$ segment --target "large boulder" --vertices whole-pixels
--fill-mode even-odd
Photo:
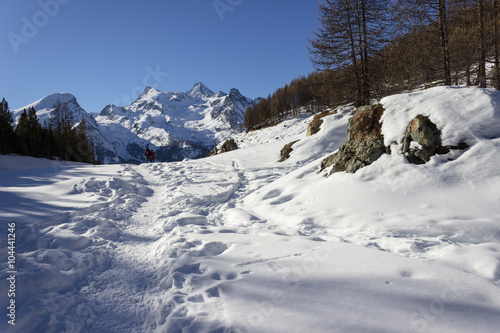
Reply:
[[[221,143],[212,149],[207,155],[207,157],[216,155],[234,150],[238,149],[237,143],[233,140],[235,139],[229,138],[231,139],[228,139],[222,143]]]
[[[408,126],[404,137],[402,151],[410,162],[416,164],[423,164],[429,161],[430,157],[438,153],[445,153],[449,150],[441,145],[441,132],[433,122],[428,117],[421,115],[419,115],[413,119]]]
[[[336,111],[332,113],[326,112],[322,112],[315,115],[312,120],[307,127],[306,136],[311,136],[319,132],[321,128],[323,121],[322,117],[323,118],[327,116],[332,115],[337,113],[337,111]]]
[[[290,157],[290,155],[293,150],[292,146],[297,142],[301,140],[296,140],[287,144],[281,149],[280,154],[280,160],[278,161],[282,162],[286,160]]]
[[[379,158],[387,150],[384,144],[384,139],[381,130],[380,119],[384,111],[383,105],[379,104],[374,106],[364,106],[357,109],[348,123],[348,135],[346,143],[340,147],[338,151],[332,155],[324,159],[321,164],[321,170],[334,165],[330,173],[342,171],[353,173],[363,167],[369,165]]]

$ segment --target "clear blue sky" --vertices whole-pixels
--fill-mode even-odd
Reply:
[[[70,0],[0,0],[0,98],[5,96],[11,110],[21,107],[56,92],[68,92],[74,94],[81,106],[89,112],[99,112],[108,104],[127,105],[137,97],[147,84],[163,91],[187,91],[199,80],[215,92],[221,90],[227,92],[232,88],[238,88],[244,96],[253,98],[267,95],[297,77],[314,71],[307,53],[307,39],[319,26],[317,17],[319,0]]]

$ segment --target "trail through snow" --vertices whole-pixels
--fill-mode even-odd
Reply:
[[[0,332],[416,332],[495,332],[500,326],[500,179],[498,166],[500,151],[499,95],[490,91],[437,88],[428,92],[389,98],[386,107],[397,122],[406,123],[416,111],[429,112],[434,99],[465,103],[469,109],[460,113],[459,104],[441,105],[434,118],[441,121],[453,109],[461,123],[446,123],[449,143],[466,138],[471,148],[433,157],[427,165],[411,165],[398,153],[399,135],[390,120],[384,124],[395,153],[382,156],[378,161],[354,174],[339,173],[326,178],[318,172],[321,159],[344,143],[351,108],[340,109],[337,114],[326,117],[319,133],[306,139],[304,134],[311,117],[305,116],[286,121],[276,127],[237,136],[239,150],[200,160],[136,165],[92,166],[0,155],[0,222],[16,222],[16,326],[9,325],[4,317],[0,322]],[[9,290],[7,259],[0,261],[0,292]],[[297,140],[289,160],[279,163],[279,152],[284,144]],[[7,252],[7,229],[0,230],[0,248],[4,257]],[[1,296],[0,307],[7,309],[9,298]],[[396,110],[398,105],[412,105],[407,111]]]

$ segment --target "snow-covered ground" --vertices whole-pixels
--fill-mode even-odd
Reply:
[[[9,324],[5,311],[0,323],[0,332],[26,332],[497,332],[500,320],[500,93],[489,89],[442,88],[384,98],[383,133],[393,152],[354,174],[336,173],[327,178],[318,172],[321,159],[337,149],[346,140],[346,124],[352,110],[347,108],[325,118],[320,132],[308,138],[304,134],[311,117],[303,116],[271,128],[236,136],[240,150],[204,159],[179,162],[136,165],[93,166],[0,155],[0,200],[1,240],[0,305],[5,310],[13,298],[16,305],[15,327]],[[426,114],[442,129],[444,145],[466,141],[471,148],[434,157],[425,165],[410,165],[399,151],[407,124],[416,114]],[[7,224],[15,222],[17,256],[14,268],[7,266]],[[288,160],[277,162],[282,145],[298,139]],[[16,269],[15,297],[7,296],[12,269]]]

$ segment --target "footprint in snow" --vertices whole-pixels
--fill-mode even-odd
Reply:
[[[205,244],[202,249],[195,251],[194,250],[191,254],[196,257],[215,256],[219,255],[226,251],[229,247],[225,244],[220,242],[211,242],[206,244]]]

